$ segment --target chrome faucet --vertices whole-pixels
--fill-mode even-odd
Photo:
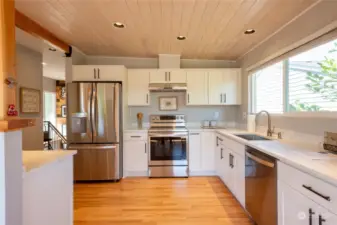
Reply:
[[[269,112],[265,110],[264,110],[260,111],[260,112],[256,114],[255,121],[255,130],[256,130],[258,119],[258,118],[262,113],[266,113],[266,114],[268,117],[268,126],[267,135],[268,137],[272,137],[273,132],[271,128],[271,118]]]

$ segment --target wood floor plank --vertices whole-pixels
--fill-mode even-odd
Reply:
[[[158,179],[136,178],[125,179],[118,183],[76,184],[74,191],[74,225],[131,225],[135,224],[142,225],[203,225],[207,224],[214,225],[253,225],[248,217],[229,191],[217,177],[193,177],[186,179]]]

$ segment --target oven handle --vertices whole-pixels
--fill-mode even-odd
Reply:
[[[149,138],[154,137],[179,137],[186,138],[187,140],[188,135],[186,134],[149,134]]]
[[[259,163],[268,167],[269,167],[273,168],[275,165],[275,164],[268,161],[266,161],[257,157],[258,156],[255,156],[247,152],[246,151],[246,156]]]

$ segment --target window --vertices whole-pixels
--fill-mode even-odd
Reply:
[[[255,72],[251,77],[251,104],[252,112],[256,113],[262,110],[266,110],[272,113],[294,112],[303,111],[301,112],[324,111],[337,111],[337,40],[335,40],[280,62]]]
[[[333,41],[310,50],[289,59],[288,87],[289,89],[289,105],[288,107],[289,111],[337,111],[337,90],[335,87],[337,84],[337,41]]]
[[[253,108],[253,112],[257,113],[262,110],[266,110],[271,113],[283,113],[283,64],[284,63],[280,62],[263,69],[257,72],[252,75],[252,82],[254,94],[255,95],[251,97],[254,103]]]

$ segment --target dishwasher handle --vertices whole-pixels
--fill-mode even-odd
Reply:
[[[272,168],[274,168],[275,164],[271,162],[264,160],[258,157],[253,155],[250,153],[246,152],[246,156],[259,163],[265,166]]]

